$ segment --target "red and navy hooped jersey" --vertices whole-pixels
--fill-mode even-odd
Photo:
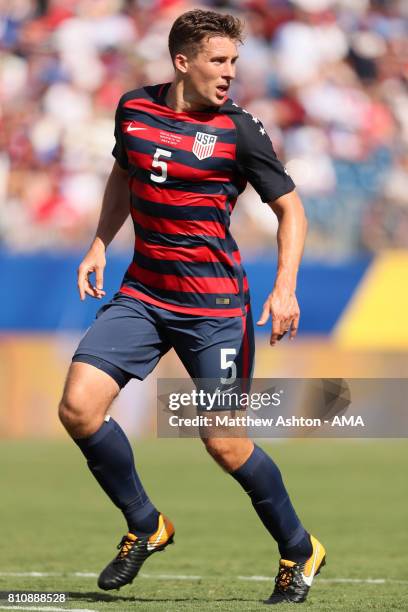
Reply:
[[[230,217],[238,197],[249,180],[264,202],[269,202],[293,190],[295,185],[276,156],[271,142],[260,121],[228,99],[220,108],[201,112],[177,113],[165,104],[165,97],[169,84],[144,87],[127,93],[120,99],[115,118],[115,146],[112,153],[121,167],[129,171],[130,209],[136,235],[133,260],[125,275],[120,291],[160,307],[187,314],[230,317],[242,315],[249,300],[248,284],[237,246],[229,231]]]

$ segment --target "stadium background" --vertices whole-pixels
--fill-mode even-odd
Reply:
[[[171,0],[0,0],[0,462],[1,468],[0,611],[4,593],[14,589],[29,591],[71,591],[75,608],[129,610],[262,610],[259,600],[268,595],[277,565],[276,551],[238,487],[211,462],[195,440],[154,440],[155,377],[186,375],[171,353],[145,383],[130,382],[113,409],[122,426],[132,435],[138,468],[152,498],[177,524],[177,545],[167,554],[154,559],[134,585],[113,594],[96,593],[95,577],[111,556],[114,541],[122,535],[123,521],[84,467],[83,457],[67,438],[56,418],[56,407],[72,352],[100,304],[88,299],[81,304],[76,294],[76,268],[94,233],[105,179],[112,165],[113,115],[120,93],[145,83],[172,78],[165,41],[173,18],[197,4]],[[382,0],[234,0],[203,5],[233,12],[246,20],[248,37],[240,52],[238,76],[232,94],[237,102],[262,118],[305,203],[310,227],[298,291],[302,314],[299,338],[270,349],[266,329],[257,336],[256,377],[407,377],[408,340],[408,91],[407,2]],[[328,546],[328,563],[306,606],[325,611],[407,610],[408,598],[406,575],[407,440],[291,440],[262,444],[280,466],[297,509],[306,526]],[[274,273],[276,220],[249,187],[233,213],[233,233],[239,243],[250,279],[255,317],[271,285]],[[116,289],[132,251],[132,229],[126,225],[110,248],[105,282],[108,295]]]
[[[264,121],[278,153],[294,178],[305,205],[310,227],[298,291],[302,315],[297,343],[283,342],[271,351],[264,330],[257,337],[256,376],[363,377],[395,377],[407,375],[408,328],[404,321],[408,306],[408,92],[407,4],[399,1],[341,0],[212,1],[204,5],[234,12],[246,21],[247,39],[240,51],[238,76],[232,90],[232,98]],[[167,32],[176,15],[197,5],[181,1],[69,0],[1,2],[0,7],[0,97],[1,101],[0,208],[0,265],[2,298],[0,305],[0,437],[64,436],[54,412],[73,349],[100,304],[79,301],[76,291],[76,268],[94,233],[107,174],[112,165],[113,115],[120,93],[146,83],[170,80],[173,72],[167,51]],[[249,186],[233,214],[233,231],[242,252],[250,280],[255,317],[259,314],[274,275],[276,219]],[[145,411],[145,405],[155,406],[155,376],[185,376],[183,369],[171,353],[144,384],[131,382],[114,408],[132,433],[151,433],[154,413]],[[109,251],[106,281],[108,296],[117,288],[133,247],[130,223],[122,230]]]

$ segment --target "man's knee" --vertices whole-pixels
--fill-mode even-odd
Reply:
[[[58,408],[58,412],[60,420],[69,433],[86,428],[89,415],[86,410],[86,399],[83,393],[74,386],[65,389]]]
[[[252,452],[253,448],[253,444],[251,440],[247,438],[203,438],[203,442],[207,451],[219,465],[229,472],[238,469],[248,459]]]
[[[106,412],[119,391],[117,383],[106,374],[87,364],[81,363],[73,363],[69,371],[62,398],[60,402],[58,411],[60,419],[65,428],[72,437],[87,437],[93,434],[101,426]]]

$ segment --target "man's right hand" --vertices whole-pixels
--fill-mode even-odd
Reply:
[[[79,266],[77,274],[77,279],[79,294],[82,301],[86,298],[86,294],[94,298],[100,299],[105,295],[105,291],[103,291],[103,279],[104,269],[106,265],[105,251],[105,247],[102,241],[97,237]],[[95,285],[92,284],[89,277],[93,273],[95,273]]]

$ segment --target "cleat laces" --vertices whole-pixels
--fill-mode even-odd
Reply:
[[[278,574],[275,579],[276,584],[279,589],[284,591],[292,584],[294,576],[293,569],[285,566],[281,566],[279,570]]]
[[[125,535],[117,546],[117,547],[120,551],[117,556],[117,560],[120,560],[127,556],[135,543],[136,540],[133,540],[129,538]]]

